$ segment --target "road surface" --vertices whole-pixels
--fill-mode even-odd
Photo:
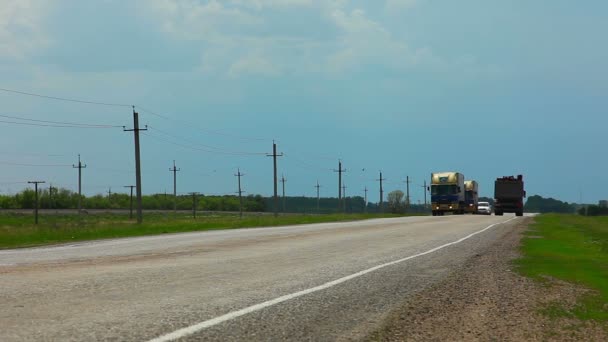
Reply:
[[[50,340],[73,341],[118,340],[140,341],[257,340],[342,340],[363,339],[381,324],[388,313],[419,291],[441,280],[480,250],[494,243],[521,219],[509,216],[446,216],[395,218],[353,222],[189,233],[71,244],[61,246],[0,251],[0,341],[35,341]]]

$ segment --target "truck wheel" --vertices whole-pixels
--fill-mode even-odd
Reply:
[[[495,215],[498,216],[503,216],[503,213],[501,212],[495,212]]]
[[[523,216],[523,212],[518,212],[517,211],[516,216]]]

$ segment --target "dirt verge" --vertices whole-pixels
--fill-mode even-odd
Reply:
[[[369,340],[376,341],[608,341],[608,331],[606,327],[594,322],[585,322],[575,319],[550,317],[542,312],[558,302],[562,305],[572,305],[578,296],[584,294],[587,290],[562,282],[550,280],[541,284],[514,272],[513,260],[520,257],[519,248],[521,238],[532,218],[527,218],[514,229],[505,232],[504,236],[495,244],[468,261],[463,268],[450,275],[446,280],[420,293],[391,314],[382,328],[370,336]]]

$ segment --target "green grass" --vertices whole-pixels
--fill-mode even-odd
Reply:
[[[548,276],[581,285],[592,290],[592,293],[579,298],[574,308],[567,308],[559,303],[554,303],[542,311],[551,317],[561,317],[565,316],[574,317],[585,320],[594,320],[606,323],[608,319],[608,217],[587,217],[572,215],[548,214],[537,216],[531,230],[527,232],[522,245],[523,258],[516,261],[519,270],[522,274],[544,282]]]
[[[144,221],[140,226],[128,219],[128,215],[114,214],[92,215],[50,215],[41,217],[37,226],[33,224],[33,215],[11,214],[0,214],[0,249],[36,246],[79,241],[153,235],[172,233],[223,229],[245,228],[332,222],[360,220],[383,217],[397,217],[398,215],[359,214],[305,215],[288,215],[276,217],[269,215],[246,215],[242,218],[233,214],[216,214],[200,215],[195,219],[190,215],[156,214],[144,214]]]

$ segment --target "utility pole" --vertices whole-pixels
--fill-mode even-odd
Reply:
[[[193,218],[197,219],[196,218],[196,214],[197,202],[197,198],[198,192],[191,192],[193,204],[192,203],[192,208]]]
[[[273,153],[271,154],[267,154],[267,156],[272,157],[273,157],[274,173],[274,216],[277,217],[278,215],[278,205],[277,184],[277,157],[282,157],[284,153],[277,154],[276,149],[276,144],[273,139]]]
[[[80,214],[82,209],[81,204],[82,199],[81,188],[81,177],[82,169],[87,167],[85,166],[87,165],[82,165],[80,158],[80,154],[78,154],[78,165],[73,165],[73,168],[77,168],[78,170],[78,213]]]
[[[426,210],[427,206],[427,188],[426,179],[424,182],[424,185],[422,186],[424,191],[424,207]]]
[[[173,172],[174,198],[174,213],[176,212],[177,208],[177,202],[176,183],[176,173],[179,171],[181,171],[181,169],[177,169],[175,164],[175,160],[173,160],[173,168],[168,169],[172,172]]]
[[[342,191],[342,173],[344,173],[348,170],[344,169],[342,169],[342,164],[340,159],[339,162],[339,166],[338,170],[336,170],[334,169],[333,171],[338,173],[338,213],[340,210],[342,199],[342,195],[341,197]]]
[[[282,181],[282,190],[283,208],[283,213],[287,212],[286,211],[286,206],[285,189],[285,183],[287,180],[287,178],[286,180],[282,174],[281,183]]]
[[[42,181],[28,181],[29,184],[34,184],[35,186],[35,206],[34,210],[35,218],[35,223],[37,226],[38,222],[38,205],[39,207],[38,198],[38,184],[43,184],[46,182]]]
[[[112,193],[111,191],[111,187],[109,187],[108,194],[108,199],[109,205],[111,208],[111,197]]]
[[[409,179],[409,176],[406,176],[406,182],[405,180],[406,186],[406,211],[409,211],[410,205],[410,197],[409,186],[411,182]]]
[[[319,213],[320,209],[320,187],[319,182],[317,179],[317,183],[315,187],[317,192],[317,213]]]
[[[347,187],[345,183],[342,187],[343,197],[343,212],[346,213],[346,208],[347,204],[346,203],[347,199],[346,194],[346,189]]]
[[[50,184],[49,187],[49,209],[52,209],[53,207],[53,190],[57,189],[51,185],[53,184]]]
[[[368,190],[366,186],[365,185],[364,192],[364,212],[367,212],[367,196]]]
[[[376,180],[379,181],[380,189],[379,187],[380,197],[379,205],[380,207],[380,213],[383,213],[384,210],[383,205],[383,184],[382,182],[387,179],[382,177],[382,171],[380,171],[380,178]]]
[[[130,188],[130,213],[129,218],[132,219],[133,217],[133,188],[135,188],[135,186],[133,185],[129,185],[127,186],[123,186],[126,188]]]
[[[243,192],[241,188],[241,177],[245,175],[240,172],[240,168],[237,169],[237,174],[234,175],[237,177],[238,177],[238,189],[239,201],[239,205],[240,217],[244,216],[243,215],[243,209],[242,194]]]
[[[133,120],[134,124],[133,129],[127,129],[123,125],[123,131],[133,131],[134,133],[135,156],[136,176],[137,207],[137,221],[140,225],[143,221],[142,204],[141,164],[140,163],[140,150],[139,131],[147,131],[147,126],[143,129],[139,129],[139,123],[138,114],[135,110],[135,108],[133,105]]]

